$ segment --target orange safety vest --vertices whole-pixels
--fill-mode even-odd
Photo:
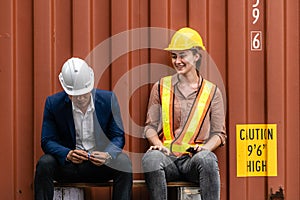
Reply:
[[[164,135],[163,142],[164,146],[170,149],[170,150],[174,155],[179,156],[186,152],[186,149],[191,146],[194,146],[196,142],[195,141],[199,133],[205,117],[209,108],[215,92],[216,90],[216,85],[204,79],[203,80],[200,87],[198,91],[192,107],[188,118],[181,133],[175,138],[173,127],[173,116],[174,94],[174,88],[172,85],[172,76],[168,76],[161,79],[159,88],[162,108],[162,126]]]

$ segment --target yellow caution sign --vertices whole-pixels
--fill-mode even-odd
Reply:
[[[236,127],[236,135],[237,169],[237,177],[262,176],[277,176],[277,124],[237,124]]]

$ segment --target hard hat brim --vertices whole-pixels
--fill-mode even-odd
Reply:
[[[88,87],[76,90],[72,90],[66,87],[65,86],[62,81],[61,76],[62,78],[62,74],[60,73],[59,77],[60,83],[65,92],[69,95],[74,96],[82,95],[88,93],[92,91],[94,87],[94,79],[91,80],[91,82]]]
[[[166,47],[168,48],[164,48],[164,50],[169,51],[178,51],[185,50],[189,50],[195,47],[185,48],[180,48],[170,47]],[[201,49],[205,51],[206,50],[204,46],[200,47]]]
[[[65,88],[63,88],[64,90],[68,95],[75,96],[86,94],[92,91],[93,87],[89,87],[89,88],[80,89],[80,90],[71,91]]]
[[[192,48],[176,48],[166,47],[168,48],[163,49],[167,51],[171,51],[184,50],[188,50]]]

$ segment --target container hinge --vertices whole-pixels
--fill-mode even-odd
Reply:
[[[284,200],[284,196],[282,187],[280,185],[279,190],[280,191],[276,191],[273,195],[272,187],[271,189],[270,192],[271,190],[270,199],[271,200]]]

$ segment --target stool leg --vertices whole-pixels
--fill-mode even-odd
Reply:
[[[84,190],[83,188],[67,187],[55,187],[54,190],[54,196],[53,200],[84,200]]]

